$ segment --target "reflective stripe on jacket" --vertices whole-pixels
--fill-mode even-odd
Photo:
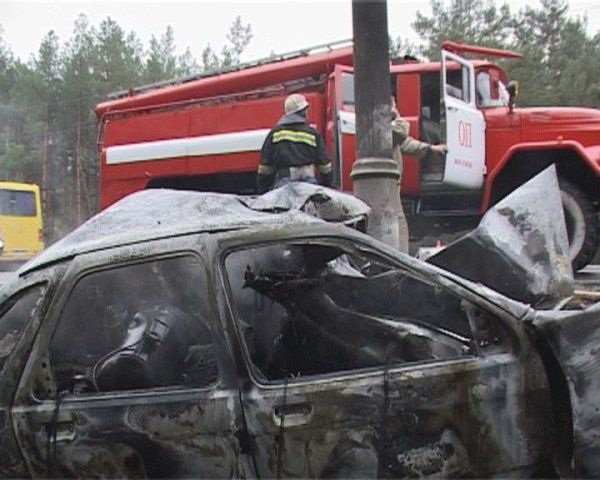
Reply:
[[[275,178],[289,176],[290,168],[301,167],[313,165],[319,169],[324,184],[329,185],[331,177],[332,167],[327,155],[322,137],[318,131],[306,123],[305,117],[295,113],[284,116],[268,134],[263,144],[261,152],[260,163],[258,168],[259,180],[264,185],[266,181],[259,178],[263,176],[269,176],[271,185]],[[259,191],[264,188],[259,187]]]

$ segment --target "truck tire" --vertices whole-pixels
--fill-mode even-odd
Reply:
[[[569,243],[569,256],[571,260],[574,271],[580,270],[592,261],[598,249],[600,240],[600,223],[598,219],[598,214],[587,196],[578,187],[566,180],[560,178],[559,183]]]

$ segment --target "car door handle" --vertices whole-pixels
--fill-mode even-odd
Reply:
[[[280,405],[273,408],[272,415],[273,423],[278,427],[291,427],[305,425],[312,419],[313,413],[312,405],[305,403],[298,404]]]
[[[452,106],[448,106],[448,110],[452,111],[456,111],[459,109],[456,107]]]
[[[58,444],[61,444],[73,442],[76,439],[77,433],[74,427],[74,424],[70,422],[59,422],[61,423],[46,424],[44,428],[46,434],[50,439],[53,443],[54,441]]]

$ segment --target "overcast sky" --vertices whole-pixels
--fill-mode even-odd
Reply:
[[[209,42],[215,50],[220,51],[230,25],[237,15],[241,15],[244,23],[250,23],[254,35],[241,60],[251,60],[267,56],[272,52],[281,53],[352,37],[351,0],[303,1],[198,1],[176,2],[131,0],[125,1],[46,1],[0,0],[0,25],[3,30],[2,37],[16,56],[24,60],[36,53],[45,34],[52,29],[56,32],[62,45],[70,37],[75,19],[81,13],[85,13],[94,27],[109,15],[127,32],[134,31],[146,48],[151,35],[160,36],[168,25],[173,26],[178,54],[188,47],[199,61],[203,49]],[[415,40],[415,34],[410,26],[419,10],[429,16],[429,0],[388,0],[388,14],[389,30],[392,35]],[[597,33],[600,28],[600,0],[570,0],[571,15],[588,15],[588,29],[591,35]],[[536,0],[509,0],[510,7],[516,11],[527,3],[537,7]]]

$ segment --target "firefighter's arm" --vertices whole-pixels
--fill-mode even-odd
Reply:
[[[263,144],[257,173],[257,191],[260,195],[270,189],[273,183],[275,175],[275,171],[272,162],[272,131],[267,136]]]
[[[322,137],[317,133],[316,137],[317,143],[317,160],[316,164],[320,174],[322,184],[326,186],[330,186],[332,181],[332,165],[328,157]]]
[[[432,145],[426,142],[422,142],[409,136],[409,131],[410,125],[406,120],[398,116],[392,121],[392,126],[393,142],[394,146],[400,145],[401,152],[406,155],[413,155],[423,159],[429,152],[432,152],[443,155],[447,152],[446,145]]]
[[[437,154],[444,155],[447,151],[446,145],[432,145],[428,143],[417,140],[411,137],[407,137],[401,145],[401,152],[406,155],[412,155],[417,156],[420,158],[424,158],[429,152],[433,152]]]

